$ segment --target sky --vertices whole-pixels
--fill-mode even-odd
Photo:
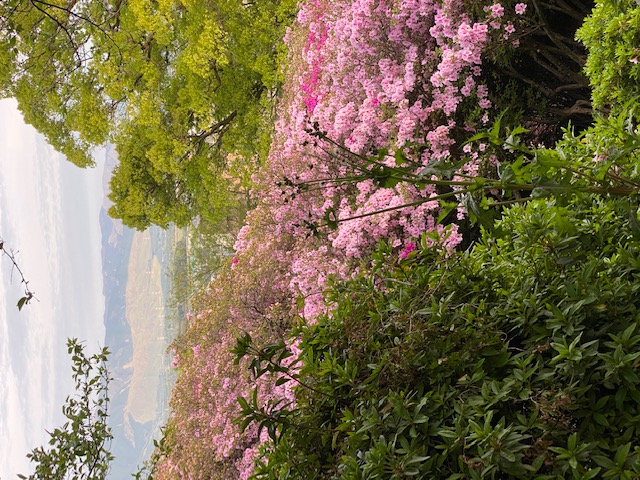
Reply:
[[[74,166],[51,148],[33,128],[24,124],[15,100],[0,100],[0,236],[4,241],[4,247],[15,252],[17,261],[37,299],[19,311],[16,305],[25,290],[7,258],[0,257],[0,480],[15,479],[18,473],[27,474],[32,471],[25,454],[47,442],[46,432],[64,423],[61,408],[66,397],[72,393],[71,362],[66,350],[66,339],[74,337],[84,342],[89,352],[96,352],[104,343],[104,298],[102,289],[101,242],[98,216],[103,199],[102,175],[104,152],[95,152],[97,167],[84,170]]]

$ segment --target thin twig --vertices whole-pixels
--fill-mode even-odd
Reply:
[[[34,299],[38,300],[37,299],[34,292],[29,289],[28,284],[29,283],[26,279],[20,267],[15,258],[17,252],[15,252],[12,250],[7,250],[4,246],[4,241],[0,236],[0,251],[5,257],[9,259],[12,265],[12,272],[17,271],[20,277],[20,283],[24,285],[24,296],[19,300],[18,304],[18,308],[21,309],[23,305],[27,304]]]

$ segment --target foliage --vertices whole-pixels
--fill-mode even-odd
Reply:
[[[222,175],[230,154],[244,158],[244,169],[254,170],[272,122],[271,106],[281,80],[276,65],[284,29],[294,13],[296,3],[289,0],[258,2],[191,0],[150,1],[140,0],[74,2],[67,4],[37,0],[10,0],[0,5],[0,96],[16,96],[26,120],[46,136],[48,141],[78,166],[93,165],[92,149],[108,140],[115,142],[121,160],[112,181],[112,214],[131,226],[142,229],[152,223],[165,227],[170,220],[182,226],[198,214],[215,220],[229,198]]]
[[[67,420],[62,426],[49,433],[50,438],[47,446],[36,447],[27,457],[35,464],[35,472],[29,476],[19,475],[19,478],[33,480],[104,480],[107,476],[112,456],[109,450],[112,433],[107,423],[109,406],[108,387],[110,379],[106,364],[109,353],[106,348],[89,357],[85,354],[84,346],[74,338],[67,341],[68,351],[72,359],[76,394],[67,398],[62,410]]]
[[[337,308],[314,325],[299,328],[302,367],[297,374],[296,403],[271,416],[272,428],[283,433],[264,451],[263,464],[256,470],[255,478],[593,478],[635,478],[640,472],[638,364],[639,284],[640,266],[636,259],[637,235],[631,225],[628,200],[609,200],[581,194],[562,207],[553,200],[540,199],[509,208],[492,233],[485,231],[479,244],[471,252],[452,254],[430,248],[425,236],[420,249],[399,262],[386,244],[373,256],[373,267],[347,283],[335,283],[328,296]]]
[[[593,90],[593,101],[596,108],[607,110],[613,108],[617,113],[623,105],[628,107],[632,102],[637,102],[640,92],[638,88],[640,50],[640,6],[634,0],[598,0],[592,13],[576,35],[587,46],[589,53],[586,68]]]

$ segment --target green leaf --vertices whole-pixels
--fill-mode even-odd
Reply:
[[[444,438],[458,438],[458,434],[455,431],[443,429],[438,431],[438,435]]]
[[[638,210],[637,206],[630,202],[629,205],[628,214],[629,224],[633,235],[636,239],[640,239],[640,222],[637,216]]]
[[[623,467],[629,455],[629,452],[631,448],[631,443],[629,443],[620,446],[617,450],[614,460],[619,467]]]
[[[28,299],[29,298],[25,296],[21,298],[20,298],[17,304],[18,311],[19,310],[21,310],[26,303]]]
[[[595,468],[591,469],[585,473],[579,478],[582,480],[589,480],[597,477],[597,476],[601,470],[600,466]]]
[[[542,466],[544,463],[546,459],[546,455],[542,454],[535,458],[531,465],[532,469],[534,473],[538,471]]]
[[[508,461],[510,462],[514,462],[516,461],[516,457],[515,454],[508,450],[503,450],[505,449],[501,450],[500,451],[500,455]]]
[[[566,166],[566,162],[562,160],[559,156],[557,151],[552,149],[539,149],[535,151],[535,162],[546,167],[554,167],[558,168]]]
[[[472,216],[480,225],[484,227],[488,230],[492,229],[494,224],[495,218],[493,213],[493,209],[483,209],[476,201],[471,193],[467,193],[464,198],[465,205],[472,215]]]
[[[502,112],[499,116],[495,121],[490,131],[489,132],[488,137],[490,142],[496,145],[501,145],[500,135],[501,127],[501,122],[505,112]]]
[[[605,456],[601,455],[593,455],[591,458],[600,466],[604,468],[609,470],[611,469],[615,469],[617,466],[615,462],[609,458]]]
[[[276,386],[280,386],[290,381],[291,379],[287,377],[281,377],[277,379],[275,383]]]

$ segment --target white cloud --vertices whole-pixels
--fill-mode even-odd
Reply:
[[[23,123],[14,101],[3,99],[0,103],[0,233],[6,246],[19,251],[17,259],[38,299],[18,313],[16,303],[21,294],[18,275],[11,271],[9,262],[3,259],[0,280],[0,466],[0,478],[15,478],[16,473],[27,473],[25,455],[33,448],[46,442],[45,429],[52,429],[63,421],[60,408],[71,387],[70,361],[66,353],[65,338],[76,336],[94,348],[104,341],[102,281],[98,216],[102,194],[100,172],[83,171],[71,165],[44,143],[42,137]]]

